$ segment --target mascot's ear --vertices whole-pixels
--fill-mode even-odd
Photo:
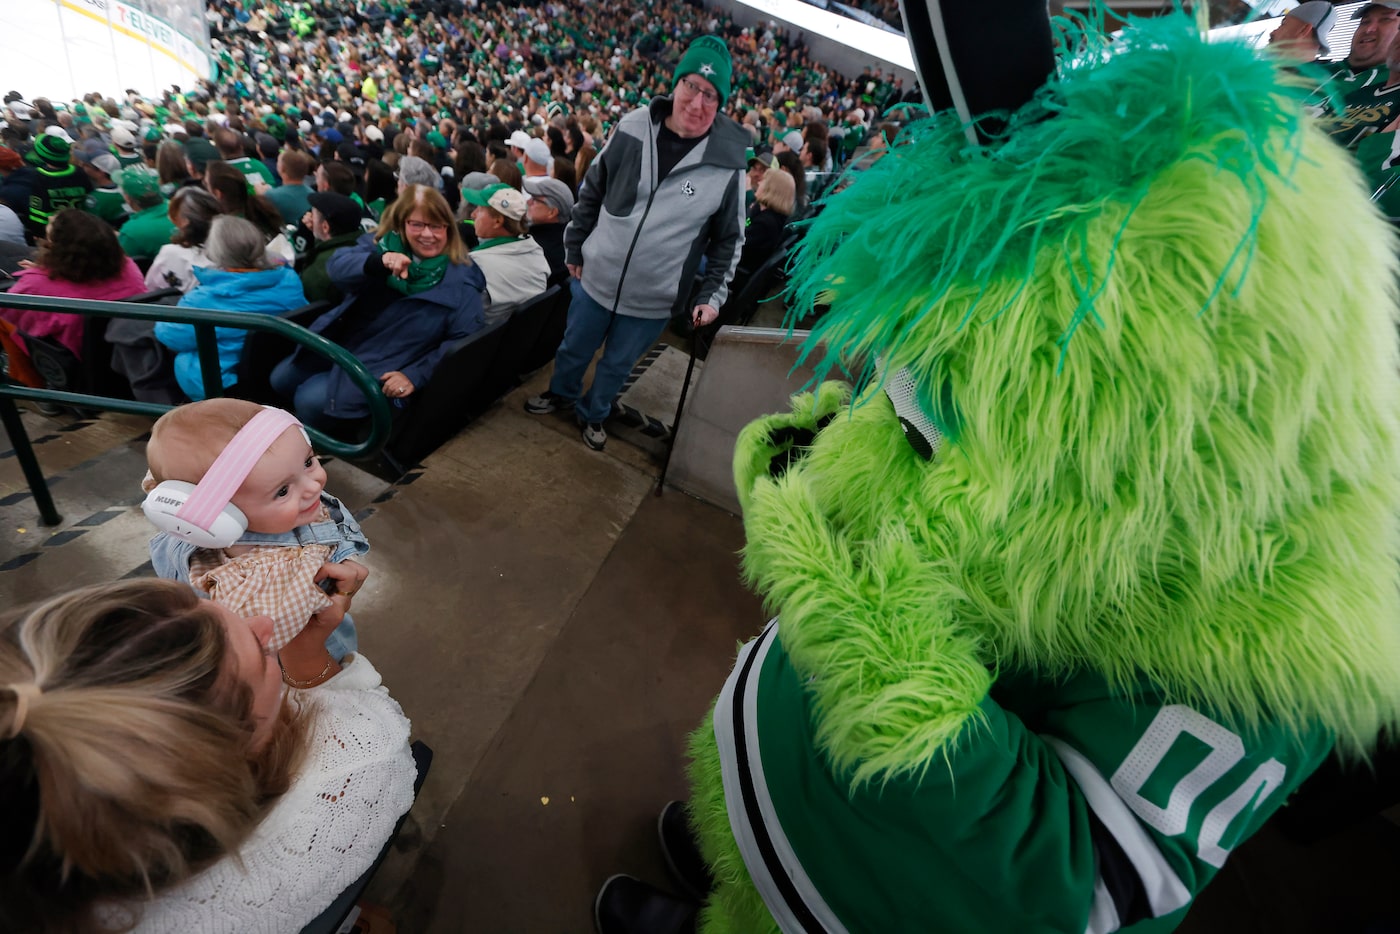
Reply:
[[[1013,112],[1029,101],[1050,76],[1055,66],[1053,37],[1046,0],[1007,0],[997,3],[993,15],[985,5],[956,0],[900,0],[906,32],[910,43],[920,84],[932,111],[954,108],[966,125],[975,117],[995,111]],[[975,144],[977,132],[985,137],[1001,128],[988,124],[967,132]]]

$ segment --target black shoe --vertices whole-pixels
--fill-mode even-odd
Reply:
[[[683,892],[698,902],[704,902],[713,888],[713,879],[701,855],[695,835],[691,829],[685,806],[681,801],[671,801],[663,809],[658,817],[657,826],[660,848],[672,878]]]
[[[608,879],[599,890],[594,907],[595,926],[598,934],[694,934],[698,907],[628,875],[618,874]]]
[[[569,399],[550,391],[546,391],[542,394],[527,399],[524,406],[526,412],[530,414],[547,414],[572,408],[575,404],[575,400]]]

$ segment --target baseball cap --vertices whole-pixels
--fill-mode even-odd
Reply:
[[[480,171],[468,173],[462,180],[459,187],[464,190],[481,190],[501,184],[499,177],[489,173]]]
[[[350,197],[334,192],[313,192],[308,197],[308,203],[325,217],[329,224],[333,235],[340,235],[359,229],[362,213],[358,204]]]
[[[209,162],[219,161],[221,157],[214,145],[202,137],[196,137],[185,141],[185,154],[187,158],[199,172],[202,172]]]
[[[800,153],[803,147],[803,140],[801,132],[797,130],[793,130],[782,137],[782,142],[791,150],[796,153]],[[1330,6],[1325,0],[1315,0],[1315,2]]]
[[[1371,2],[1358,9],[1352,16],[1352,20],[1359,20],[1363,18],[1368,11],[1378,8],[1384,8],[1396,12],[1400,12],[1400,0],[1385,0],[1385,2]]]
[[[364,128],[364,137],[369,141],[382,143],[384,140],[384,132],[376,125],[370,124]]]
[[[524,155],[526,159],[538,165],[548,166],[552,164],[553,160],[548,144],[543,139],[531,138],[524,147]]]
[[[566,223],[570,220],[574,203],[574,197],[567,184],[555,178],[539,176],[529,176],[524,178],[524,187],[530,198],[544,201],[557,209],[560,223]]]
[[[480,190],[464,189],[461,196],[470,203],[491,208],[505,217],[518,221],[525,217],[527,210],[527,202],[524,195],[507,184],[500,183],[489,188]]]
[[[355,168],[363,168],[366,163],[365,153],[355,143],[345,140],[336,146],[335,152],[338,159]]]
[[[766,148],[760,148],[753,151],[747,161],[747,166],[752,167],[755,162],[759,162],[767,168],[773,168],[777,164],[774,156],[770,149]]]
[[[1331,49],[1327,39],[1335,23],[1337,13],[1330,0],[1308,0],[1286,14],[1301,20],[1314,28],[1321,55],[1325,57],[1330,54]]]
[[[130,150],[135,148],[136,144],[134,135],[132,131],[122,126],[114,126],[111,131],[110,135],[112,144],[117,148],[123,150]]]
[[[160,191],[160,184],[158,175],[143,166],[133,166],[117,172],[115,179],[120,190],[126,195],[134,199]]]
[[[508,145],[522,150],[526,148],[532,138],[523,131],[517,130],[512,133],[508,141]]]
[[[104,152],[85,160],[90,164],[110,177],[114,177],[121,169],[121,164],[114,155]]]

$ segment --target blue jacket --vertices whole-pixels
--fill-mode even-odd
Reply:
[[[307,304],[299,278],[289,266],[251,272],[232,272],[216,269],[195,268],[194,274],[199,284],[181,298],[178,306],[221,311],[242,311],[275,315]],[[194,325],[160,322],[155,325],[155,338],[176,353],[175,372],[180,387],[192,400],[199,401],[205,397],[197,353]],[[246,331],[233,328],[215,328],[223,388],[227,388],[236,382],[236,370],[246,338]]]
[[[355,355],[375,378],[392,371],[400,371],[418,388],[422,388],[452,344],[485,328],[482,297],[486,278],[476,265],[450,265],[439,285],[410,296],[391,290],[372,235],[367,234],[356,244],[335,252],[326,266],[330,281],[348,296],[309,326],[314,333],[323,333]],[[338,418],[357,418],[368,414],[367,400],[338,366],[330,371],[326,414]],[[300,347],[293,355],[293,361],[307,362]],[[342,317],[363,298],[364,303],[342,322]]]

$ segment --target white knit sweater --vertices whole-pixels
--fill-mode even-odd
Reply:
[[[301,694],[315,719],[308,756],[296,780],[240,850],[240,861],[228,857],[178,887],[160,893],[153,903],[130,906],[142,916],[134,929],[141,934],[249,934],[299,931],[370,867],[398,821],[412,803],[416,767],[409,749],[409,722],[368,660],[353,655],[343,669],[325,684]]]

